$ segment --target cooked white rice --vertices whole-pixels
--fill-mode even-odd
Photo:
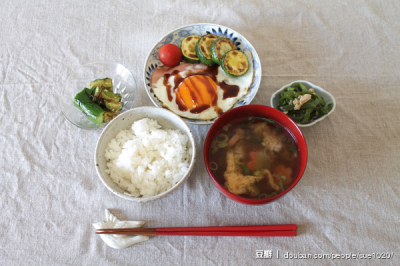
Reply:
[[[190,155],[188,147],[189,138],[178,130],[162,129],[156,120],[145,118],[135,122],[129,130],[121,130],[109,143],[105,151],[105,157],[107,161],[107,168],[106,172],[110,175],[111,179],[131,195],[135,197],[150,197],[162,193],[170,188],[183,178],[189,167]]]

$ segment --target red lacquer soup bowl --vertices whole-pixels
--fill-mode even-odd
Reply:
[[[247,105],[235,108],[225,113],[214,122],[209,131],[206,137],[204,145],[204,160],[208,173],[214,184],[222,194],[235,201],[244,204],[255,205],[266,204],[282,197],[295,187],[300,180],[306,168],[308,155],[306,141],[301,131],[294,121],[279,110],[267,106],[259,105]],[[236,194],[231,193],[226,186],[224,180],[224,174],[215,170],[215,166],[211,160],[213,156],[211,152],[215,145],[212,145],[214,139],[221,134],[222,130],[228,131],[231,125],[242,123],[237,121],[247,121],[251,118],[266,121],[271,124],[271,128],[278,128],[288,136],[291,140],[296,153],[294,160],[296,167],[294,167],[290,178],[292,181],[284,187],[281,184],[282,190],[269,194],[265,194],[265,196],[256,198],[236,193]],[[288,139],[287,137],[281,139]],[[222,156],[220,158],[226,158]],[[248,169],[243,169],[248,171]]]

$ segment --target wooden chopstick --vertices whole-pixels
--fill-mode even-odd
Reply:
[[[100,229],[96,229],[96,234],[111,234],[134,235],[152,235],[189,236],[251,236],[255,237],[278,236],[296,236],[297,225],[293,224],[287,224],[285,225],[268,225],[246,226],[227,226],[205,227],[181,227],[159,228],[122,228]]]

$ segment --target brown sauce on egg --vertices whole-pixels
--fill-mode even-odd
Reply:
[[[232,98],[230,97],[235,97],[239,94],[239,90],[240,90],[239,86],[235,85],[231,85],[227,84],[223,81],[224,82],[218,83],[218,84],[224,92],[223,95],[223,99]]]
[[[173,100],[172,91],[172,86],[168,81],[168,80],[172,74],[165,74],[164,77],[163,84],[166,88],[167,92],[168,100],[171,101]]]
[[[195,64],[183,62],[181,64],[175,67],[159,66],[152,74],[150,82],[152,87],[156,90],[155,83],[161,78],[163,78],[163,87],[166,91],[168,101],[171,102],[175,101],[179,110],[182,111],[189,111],[192,113],[198,114],[212,107],[219,116],[223,113],[222,109],[218,106],[218,86],[222,91],[222,100],[237,96],[239,94],[240,90],[239,86],[226,84],[225,82],[218,82],[217,79],[219,65],[208,66],[201,64]],[[180,74],[185,70],[185,78]],[[174,82],[169,82],[170,77]],[[193,69],[188,70],[189,66]],[[187,83],[184,85],[180,84]]]
[[[190,112],[196,114],[200,113],[205,110],[211,107],[210,105],[204,104],[190,110]]]
[[[173,99],[173,93],[176,93],[176,103],[180,111],[186,111],[189,109],[191,113],[200,113],[209,108],[214,106],[214,110],[219,114],[222,114],[222,110],[217,106],[218,102],[218,94],[215,85],[218,85],[223,91],[223,99],[235,97],[239,94],[240,86],[226,84],[224,81],[220,83],[217,79],[219,65],[214,65],[212,66],[208,66],[203,70],[199,72],[193,71],[188,71],[185,77],[182,77],[179,70],[175,70],[170,73],[164,74],[163,84],[167,90],[168,99],[171,103]],[[172,76],[174,76],[174,86],[171,85],[168,79]],[[183,86],[181,84],[183,83],[188,83]],[[207,79],[210,78],[213,82]],[[194,76],[196,78],[189,78]]]
[[[180,82],[175,91],[177,107],[182,111],[190,110],[190,112],[195,113],[199,113],[207,109],[212,106],[217,105],[218,96],[217,91],[217,86],[215,82],[209,77],[204,75],[191,75]]]

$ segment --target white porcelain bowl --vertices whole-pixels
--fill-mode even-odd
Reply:
[[[154,107],[138,107],[129,110],[114,118],[105,128],[98,140],[95,152],[95,165],[99,178],[103,183],[111,192],[120,197],[135,202],[146,202],[156,200],[168,195],[177,189],[187,180],[193,169],[196,157],[196,149],[193,134],[188,126],[180,117],[165,109]],[[160,194],[150,197],[144,197],[140,198],[129,195],[114,182],[106,172],[107,167],[106,165],[105,150],[111,139],[113,139],[121,130],[130,128],[134,122],[143,118],[149,118],[157,120],[163,129],[178,129],[189,138],[189,148],[191,152],[189,162],[189,169],[179,182],[168,190]]]
[[[253,82],[250,87],[248,93],[234,104],[233,108],[240,106],[247,105],[253,100],[260,86],[262,74],[261,63],[258,54],[250,42],[237,32],[227,27],[215,24],[203,23],[188,25],[176,29],[167,34],[158,41],[150,51],[146,59],[144,70],[144,81],[145,89],[150,99],[156,107],[163,107],[163,103],[156,96],[151,85],[151,77],[156,68],[162,64],[159,59],[158,54],[161,47],[165,44],[172,43],[178,46],[180,46],[182,40],[189,35],[194,34],[204,35],[209,34],[214,34],[218,36],[230,38],[241,51],[250,51],[253,58],[254,77]],[[183,118],[186,122],[193,124],[212,124],[217,118],[211,120],[207,120]]]
[[[335,98],[329,92],[314,84],[310,82],[303,80],[296,80],[298,81],[291,82],[291,83],[284,86],[280,89],[275,92],[271,97],[270,104],[272,108],[278,109],[278,105],[280,97],[280,93],[287,87],[290,86],[295,83],[302,83],[307,89],[312,88],[314,88],[316,93],[322,97],[324,97],[323,98],[327,104],[333,103],[333,106],[329,113],[313,121],[306,124],[302,124],[296,123],[300,127],[308,127],[313,125],[321,121],[330,115],[335,110],[336,104]]]

